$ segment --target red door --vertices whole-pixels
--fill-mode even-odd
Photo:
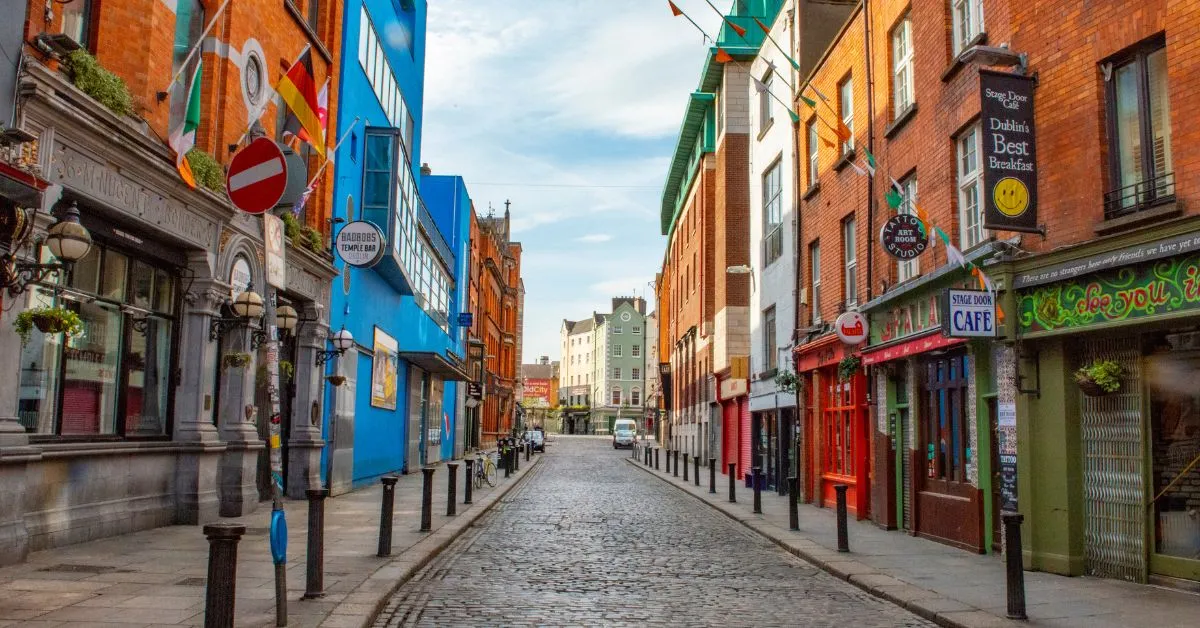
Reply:
[[[868,439],[865,385],[865,376],[859,373],[845,381],[839,380],[834,370],[821,371],[822,399],[820,433],[821,469],[821,499],[824,506],[836,506],[835,484],[847,484],[847,509],[859,519],[867,517],[869,492],[867,468]]]
[[[747,397],[738,397],[735,403],[738,410],[739,428],[740,439],[739,444],[739,475],[738,479],[744,480],[747,474],[752,473],[752,448],[753,442],[751,426],[751,420]]]
[[[728,464],[737,463],[739,459],[739,446],[740,436],[737,403],[732,401],[722,402],[723,423],[722,427],[723,431],[722,466],[721,473],[728,473]],[[734,478],[740,477],[739,470],[735,469]]]

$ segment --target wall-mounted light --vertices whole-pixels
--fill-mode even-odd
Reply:
[[[48,275],[61,271],[69,271],[72,265],[87,255],[92,245],[92,239],[87,229],[80,223],[78,207],[76,201],[71,201],[58,220],[50,229],[44,243],[61,263],[43,264],[18,261],[15,255],[10,252],[0,256],[0,285],[7,289],[10,296],[20,295],[30,284],[43,281]],[[22,217],[28,220],[28,214],[21,213]],[[26,211],[17,209],[18,213]]]
[[[210,323],[210,340],[215,341],[229,329],[236,324],[246,324],[255,319],[262,318],[264,307],[262,297],[248,287],[228,306],[235,316],[214,318]]]
[[[756,292],[756,281],[753,269],[748,265],[739,265],[735,266],[728,266],[726,270],[727,274],[740,275],[746,274],[750,275],[752,286],[752,292]]]
[[[315,363],[318,367],[326,363],[332,357],[342,355],[356,343],[352,334],[343,327],[330,338],[330,342],[334,346],[334,350],[328,350],[318,351],[315,359]]]
[[[1017,67],[1020,74],[1025,75],[1027,68],[1027,55],[1023,53],[1017,53],[1009,49],[1006,45],[998,46],[975,45],[968,48],[958,55],[957,60],[962,63],[975,63],[980,65],[989,66]]]

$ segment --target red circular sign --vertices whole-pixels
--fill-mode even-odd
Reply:
[[[287,168],[282,151],[276,143],[266,138],[258,138],[236,153],[231,161],[226,178],[227,192],[232,203],[240,210],[253,214],[261,214],[276,206],[284,193],[287,182]]]
[[[865,341],[868,337],[868,324],[866,318],[858,312],[854,311],[848,311],[841,314],[835,321],[834,326],[834,330],[836,334],[843,343],[850,345],[858,345]]]

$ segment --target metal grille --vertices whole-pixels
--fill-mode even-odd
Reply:
[[[902,435],[900,447],[902,454],[902,512],[903,529],[912,531],[912,468],[911,446],[908,442],[911,430],[909,409],[900,410],[900,420]]]
[[[1143,438],[1141,412],[1140,354],[1136,338],[1087,340],[1082,357],[1085,364],[1097,359],[1115,359],[1126,373],[1119,392],[1101,397],[1081,396],[1081,433],[1085,511],[1085,570],[1091,575],[1144,582],[1146,570],[1143,459]]]

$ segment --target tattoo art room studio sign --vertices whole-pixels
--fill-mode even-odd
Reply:
[[[1033,88],[1033,78],[1011,74],[981,70],[980,75],[981,103],[981,151],[984,185],[984,228],[1004,231],[1041,232],[1037,222],[1037,194]]]

